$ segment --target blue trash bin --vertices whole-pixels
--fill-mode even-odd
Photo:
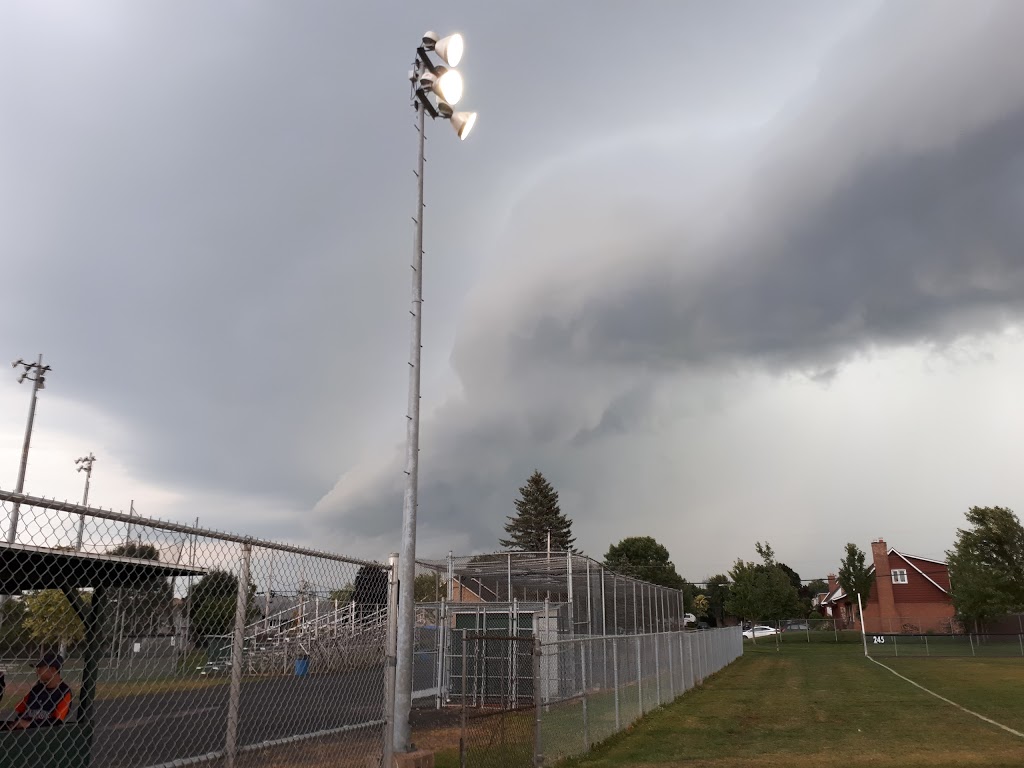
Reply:
[[[309,670],[309,661],[308,657],[300,657],[295,660],[294,670],[295,676],[303,677],[307,675]]]

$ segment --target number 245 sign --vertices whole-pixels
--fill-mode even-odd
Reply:
[[[873,643],[876,644],[884,644],[885,642],[885,637],[883,636],[873,636]]]

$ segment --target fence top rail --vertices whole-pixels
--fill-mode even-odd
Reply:
[[[479,587],[489,602],[494,590],[489,586],[511,579],[514,589],[526,588],[541,591],[555,591],[564,586],[569,575],[577,582],[582,582],[589,577],[598,584],[601,578],[612,578],[605,588],[610,591],[615,583],[621,591],[633,585],[644,590],[653,590],[668,594],[682,594],[681,590],[656,584],[631,576],[618,573],[601,562],[581,553],[560,551],[544,552],[518,551],[514,550],[472,555],[450,555],[444,559],[417,558],[416,565],[444,575],[451,566],[455,580],[471,591]]]
[[[80,505],[75,503],[16,493],[0,489],[0,502],[10,502],[26,506],[84,515],[140,527],[146,527],[194,536],[198,536],[265,548],[356,565],[378,567],[386,570],[390,568],[389,564],[355,558],[315,549],[292,545],[211,529],[197,527],[149,517],[137,514],[133,515]]]
[[[717,627],[700,630],[680,630],[632,634],[604,635],[577,635],[552,639],[542,639],[541,644],[545,646],[564,644],[584,643],[598,641],[628,640],[635,641],[650,637],[691,635],[731,630],[735,627]]]

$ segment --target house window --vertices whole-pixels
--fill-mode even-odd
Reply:
[[[891,572],[893,584],[908,584],[907,572],[906,569],[893,569]]]

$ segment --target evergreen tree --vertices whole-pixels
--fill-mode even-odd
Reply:
[[[572,521],[560,511],[557,492],[539,471],[535,470],[524,486],[519,489],[520,498],[515,501],[516,515],[508,517],[504,529],[509,538],[500,540],[503,547],[524,551],[541,552],[546,551],[550,531],[552,551],[572,551],[575,539],[572,533]]]

